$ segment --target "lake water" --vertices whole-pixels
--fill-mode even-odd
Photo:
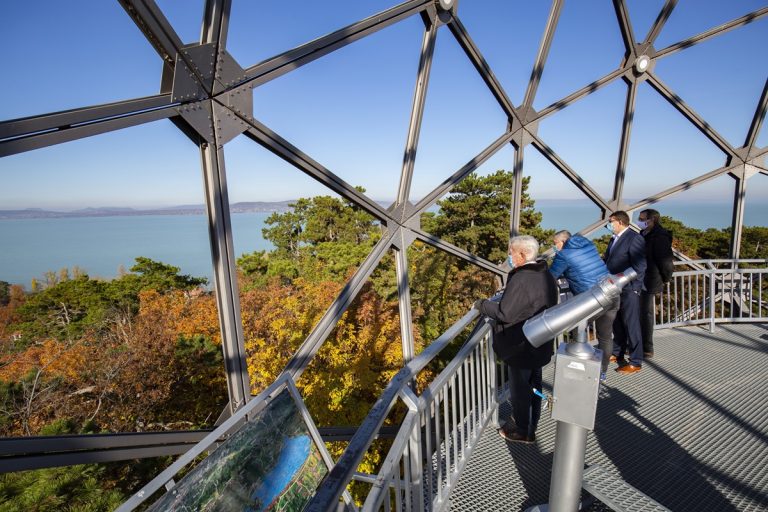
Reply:
[[[113,278],[121,266],[127,270],[133,265],[135,256],[144,256],[180,267],[182,273],[212,279],[212,270],[206,215],[150,215],[146,216],[127,216],[0,220],[0,280],[24,285],[28,289],[32,278],[41,278],[46,271],[55,271],[63,267],[81,266],[91,277]],[[570,200],[561,201],[538,200],[535,208],[543,213],[542,227],[554,229],[568,229],[575,232],[597,219],[599,215],[598,209],[587,202]],[[656,207],[664,214],[679,219],[689,226],[704,229],[708,227],[727,227],[731,222],[731,205],[725,202],[677,203],[670,201]],[[272,245],[262,238],[261,230],[269,213],[232,213],[233,244],[236,256],[258,250],[270,250]],[[768,203],[748,203],[745,215],[745,225],[768,226]]]
[[[258,499],[262,505],[261,511],[268,509],[272,502],[291,482],[294,476],[310,455],[311,441],[307,434],[286,439],[283,448],[275,465],[271,471],[263,477],[261,485],[253,492],[253,497]]]

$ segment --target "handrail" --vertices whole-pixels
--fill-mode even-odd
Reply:
[[[480,436],[498,406],[498,394],[496,362],[491,346],[491,326],[487,318],[474,332],[451,361],[418,398],[408,387],[402,390],[401,397],[409,409],[407,419],[402,424],[395,441],[390,449],[362,508],[366,512],[391,509],[390,501],[394,500],[396,510],[442,510],[448,505],[450,492],[458,481]]]
[[[709,268],[703,269],[676,270],[663,292],[655,297],[655,329],[680,326],[708,324],[713,332],[716,323],[765,322],[768,318],[768,268],[740,268],[744,265],[768,263],[767,259],[716,259],[712,260],[696,260]],[[676,266],[684,265],[688,262],[675,262]],[[727,264],[727,267],[717,267],[721,264]]]
[[[430,363],[451,341],[480,314],[474,307],[418,355],[404,366],[391,380],[362,423],[337,462],[324,480],[323,485],[314,496],[305,510],[309,512],[327,512],[336,509],[337,504],[346,486],[352,478],[358,466],[402,389],[406,387],[426,365]]]

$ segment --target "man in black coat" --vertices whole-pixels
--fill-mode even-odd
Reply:
[[[644,358],[649,358],[653,356],[654,349],[653,342],[653,331],[655,323],[654,297],[663,291],[663,285],[669,282],[674,271],[672,245],[672,235],[660,225],[660,213],[652,208],[640,211],[637,224],[641,228],[645,243],[647,269],[644,280],[644,289],[641,294],[640,302],[641,308],[641,325],[643,344]]]
[[[527,340],[522,330],[525,321],[542,311],[558,303],[558,289],[554,279],[549,272],[545,261],[536,262],[540,246],[533,237],[525,235],[511,238],[508,251],[512,271],[508,274],[507,284],[499,302],[480,299],[475,304],[475,308],[495,321],[493,347],[498,357],[510,367],[511,401],[514,422],[508,422],[499,431],[500,435],[510,441],[535,443],[535,433],[541,412],[541,399],[533,393],[533,389],[542,390],[542,367],[550,362],[553,352],[553,342],[548,342],[535,349]]]
[[[621,291],[619,313],[614,322],[614,345],[612,358],[619,364],[617,372],[629,374],[640,371],[643,360],[642,332],[640,324],[640,297],[646,268],[645,251],[645,243],[643,237],[629,228],[630,219],[625,211],[616,211],[609,216],[609,221],[606,227],[614,233],[604,256],[607,269],[613,274],[619,273],[631,267],[637,272],[637,278],[626,285]],[[625,354],[629,359],[629,363],[624,358]]]

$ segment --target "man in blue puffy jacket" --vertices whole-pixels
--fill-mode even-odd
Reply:
[[[575,294],[583,293],[593,287],[602,278],[608,275],[609,271],[600,256],[594,244],[586,238],[580,235],[572,235],[567,229],[556,233],[553,238],[556,254],[549,271],[556,279],[562,276],[568,281],[571,291]],[[604,313],[595,318],[595,326],[598,342],[598,347],[602,350],[601,373],[601,380],[605,380],[606,373],[613,348],[613,323],[619,308],[618,298]]]

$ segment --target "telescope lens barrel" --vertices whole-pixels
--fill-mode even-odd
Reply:
[[[623,287],[638,276],[631,267],[621,273],[607,276],[590,289],[542,312],[526,321],[523,327],[523,332],[530,344],[537,348],[564,332],[572,329],[580,323],[603,311],[607,307],[619,296]]]

